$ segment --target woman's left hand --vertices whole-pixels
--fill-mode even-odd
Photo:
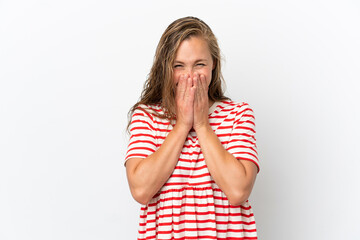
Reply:
[[[194,111],[194,118],[193,127],[195,131],[200,128],[208,125],[209,124],[208,115],[209,108],[208,93],[208,88],[205,76],[203,74],[199,75],[198,73],[195,73],[193,77],[193,84],[195,87]]]

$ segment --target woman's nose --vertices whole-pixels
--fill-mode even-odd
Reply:
[[[192,78],[193,76],[193,72],[191,70],[185,71],[184,75],[185,74],[187,74],[187,76]]]
[[[192,70],[189,70],[187,73],[188,76],[192,78],[195,76],[196,72]]]

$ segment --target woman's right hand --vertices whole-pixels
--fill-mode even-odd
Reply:
[[[193,125],[194,117],[194,106],[195,88],[193,85],[193,81],[191,77],[187,74],[183,75],[184,74],[180,75],[180,76],[176,85],[175,97],[176,107],[176,125],[181,127],[185,127],[183,128],[189,132]]]

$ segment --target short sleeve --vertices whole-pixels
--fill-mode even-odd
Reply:
[[[240,160],[247,160],[252,162],[258,167],[258,173],[260,169],[259,164],[257,150],[255,134],[256,133],[255,126],[255,119],[253,111],[247,103],[243,103],[243,104],[239,106],[237,110],[231,135],[226,150],[230,153],[236,158]]]
[[[133,113],[130,124],[129,128],[130,132],[130,137],[125,158],[124,163],[124,167],[127,160],[131,158],[145,158],[151,154],[156,151],[156,141],[152,118],[150,114],[141,108],[137,108]]]

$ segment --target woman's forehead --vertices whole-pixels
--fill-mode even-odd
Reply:
[[[195,59],[194,62],[206,62],[210,59],[203,58],[199,58],[201,59]],[[185,63],[179,60],[175,60],[174,63],[180,63],[182,64]]]
[[[182,41],[180,45],[175,54],[175,61],[182,62],[186,60],[198,61],[203,60],[209,60],[209,59],[211,55],[207,42],[203,39],[198,37],[194,37],[189,39]]]

